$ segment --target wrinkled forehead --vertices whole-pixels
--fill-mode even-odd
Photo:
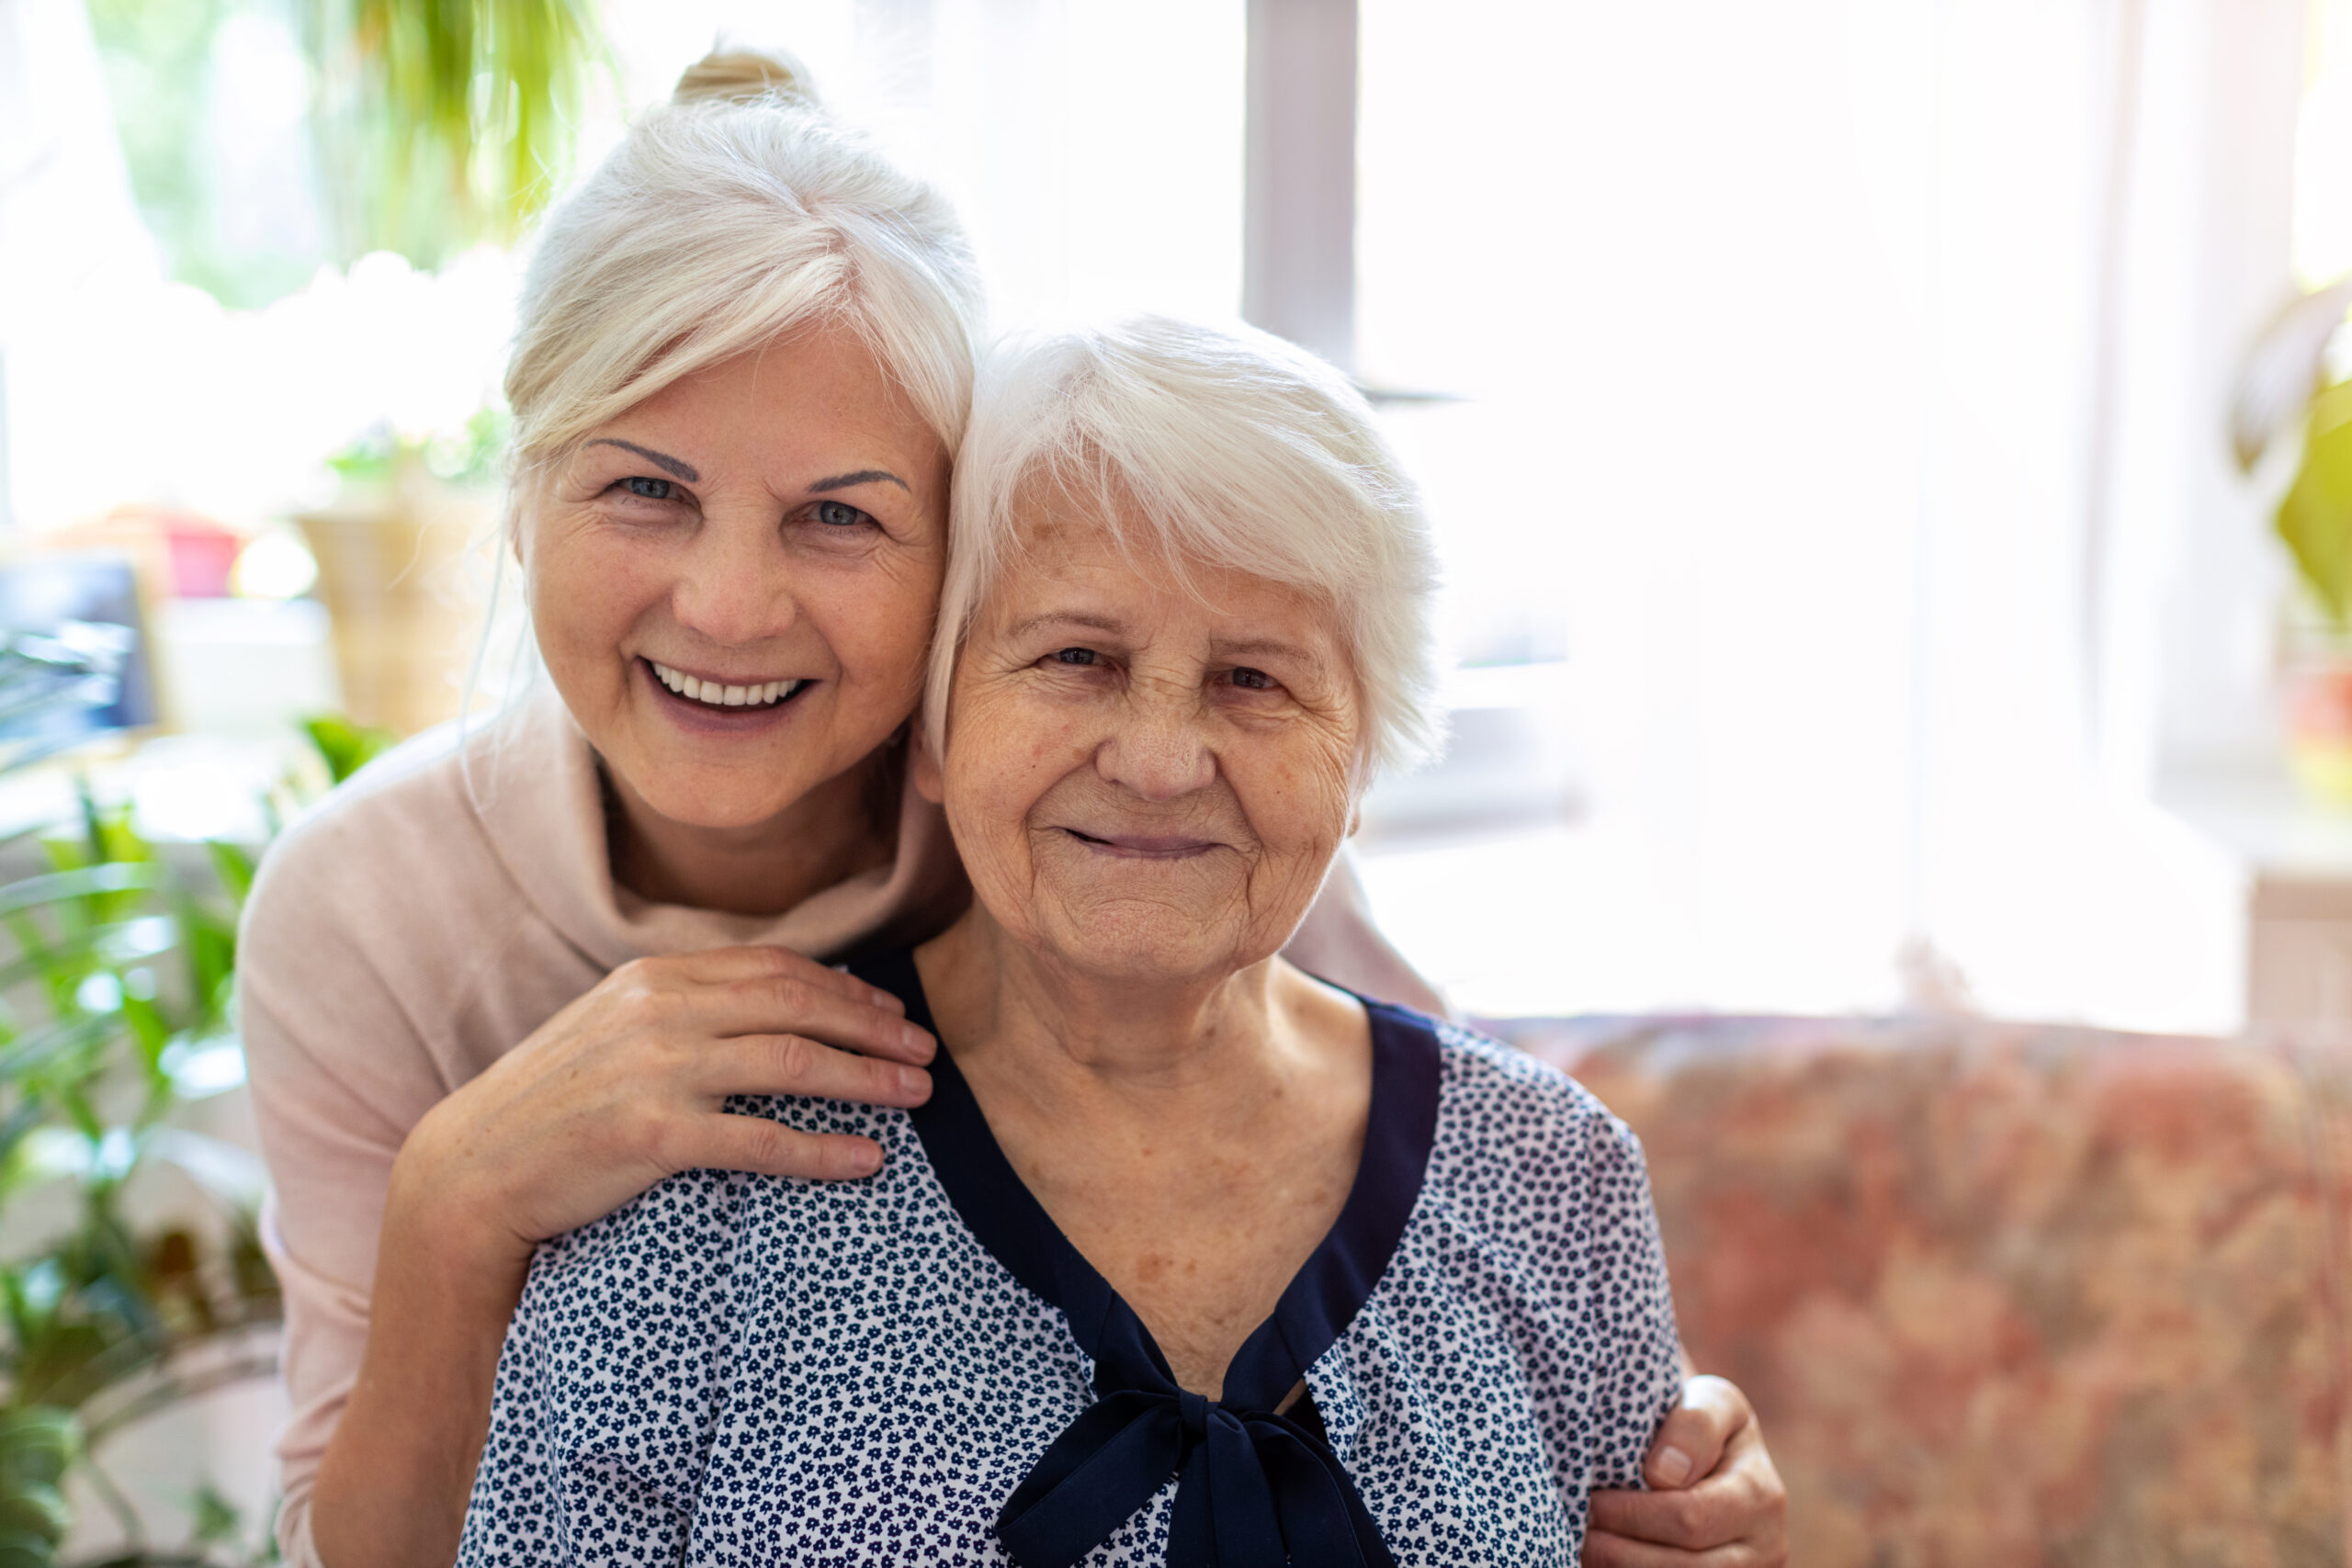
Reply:
[[[1186,550],[1163,526],[1131,507],[1110,506],[1065,495],[1024,512],[1009,534],[1009,547],[980,602],[977,626],[984,634],[1003,635],[1052,623],[1101,629],[1136,642],[1161,639],[1233,649],[1259,648],[1289,651],[1341,673],[1353,665],[1334,597],[1319,585],[1291,582]]]

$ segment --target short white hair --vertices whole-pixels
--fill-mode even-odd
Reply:
[[[676,380],[810,323],[846,323],[865,343],[954,458],[968,411],[982,295],[969,243],[944,196],[829,118],[817,104],[804,69],[788,58],[737,51],[715,54],[687,71],[673,100],[638,118],[618,148],[548,219],[529,268],[507,380],[516,477]]]
[[[1113,325],[1005,340],[984,358],[953,488],[949,556],[923,717],[935,755],[945,756],[947,702],[956,659],[984,603],[1019,558],[1030,510],[1065,499],[1102,523],[1124,550],[1170,569],[1180,588],[1188,565],[1230,569],[1303,591],[1332,608],[1353,666],[1366,722],[1360,752],[1366,773],[1423,760],[1438,746],[1430,614],[1436,580],[1434,556],[1419,495],[1377,431],[1372,408],[1340,373],[1300,349],[1255,329],[1221,330],[1147,315]]]

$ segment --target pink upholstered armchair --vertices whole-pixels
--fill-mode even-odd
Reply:
[[[1487,1026],[1577,1075],[1645,1140],[1685,1342],[1699,1369],[1729,1375],[1752,1395],[1791,1495],[1792,1562],[1813,1568],[2208,1564],[2267,1568],[2347,1562],[2346,1226],[2352,1146],[2352,1055],[2285,1046],[1948,1021],[1850,1021],[1713,1018],[1503,1022]]]

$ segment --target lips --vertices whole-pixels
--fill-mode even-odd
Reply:
[[[775,706],[791,698],[810,682],[804,679],[785,679],[732,682],[718,677],[698,677],[650,660],[646,661],[655,677],[673,694],[709,708],[757,708]]]
[[[1217,848],[1217,841],[1187,836],[1135,834],[1092,834],[1072,828],[1062,829],[1091,848],[1114,854],[1138,859],[1183,859]]]

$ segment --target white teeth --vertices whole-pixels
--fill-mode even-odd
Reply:
[[[657,662],[650,663],[658,678],[673,693],[709,705],[741,706],[771,705],[796,693],[804,682],[797,680],[785,680],[748,685],[727,685],[716,681],[705,681]]]

